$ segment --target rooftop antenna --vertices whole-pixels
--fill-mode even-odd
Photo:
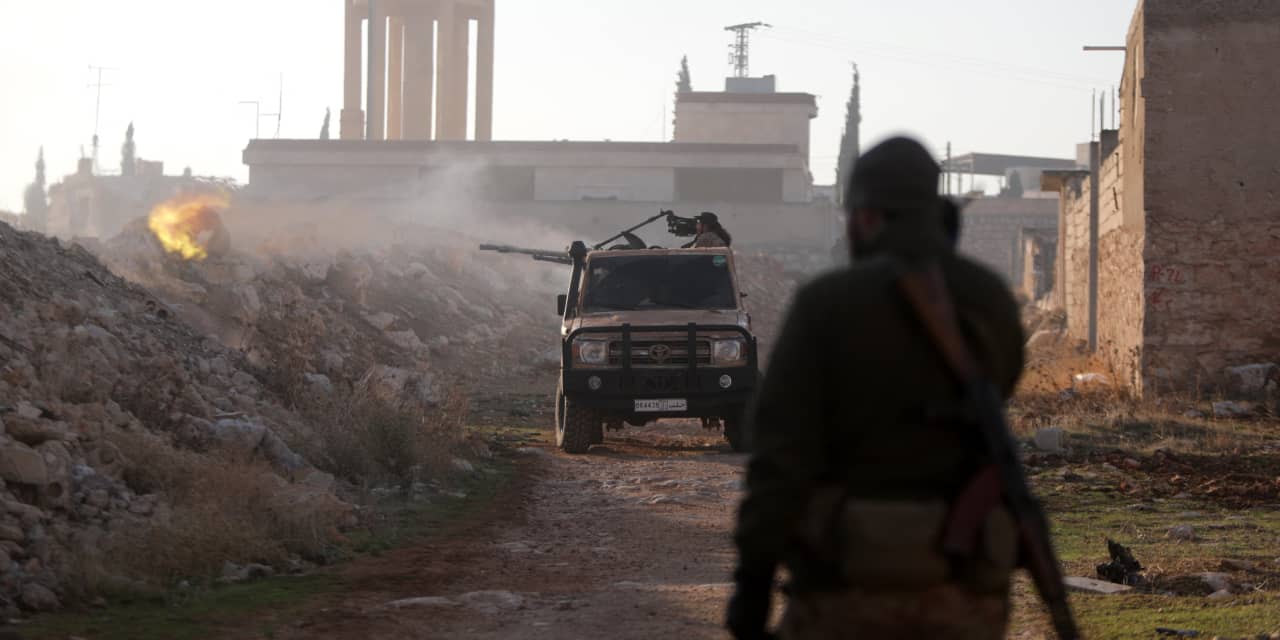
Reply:
[[[275,137],[277,140],[280,136],[283,100],[283,73],[281,73],[279,79],[278,103],[277,112],[275,113],[260,114],[264,117],[270,117],[274,116],[277,120],[276,125]]]
[[[103,84],[103,75],[105,71],[115,71],[118,69],[92,65],[88,65],[91,73],[96,72],[97,77],[96,82],[89,84],[87,88],[92,88],[96,89],[95,105],[95,120],[94,131],[92,141],[92,162],[95,175],[99,172],[99,152],[100,140],[99,136],[100,118],[100,112],[102,88],[111,85]]]
[[[735,32],[735,43],[730,45],[731,51],[729,60],[734,69],[734,77],[741,78],[749,77],[749,40],[751,32],[759,28],[769,28],[773,26],[762,22],[751,22],[725,27],[725,30]]]
[[[279,139],[282,114],[283,92],[283,73],[280,78],[278,105],[277,112],[273,113],[261,113],[261,100],[244,100],[237,103],[243,105],[253,105],[255,108],[255,139],[260,139],[260,123],[262,118],[267,117],[275,117],[277,121],[276,126],[275,138]]]
[[[260,101],[253,100],[251,101],[241,101],[237,104],[246,105],[246,104],[255,106],[255,134],[254,139],[260,139],[260,122],[261,116],[260,105]]]

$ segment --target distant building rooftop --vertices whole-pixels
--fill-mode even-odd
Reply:
[[[683,92],[677,94],[677,102],[702,103],[762,104],[796,104],[816,107],[816,98],[813,94],[803,93],[757,93],[735,92]]]
[[[1071,170],[1079,168],[1076,159],[1071,159],[980,153],[972,153],[955,157],[942,163],[942,170],[957,173],[968,173],[982,175],[1004,175],[1011,169],[1027,167],[1043,169]]]
[[[246,154],[258,151],[351,152],[402,152],[457,151],[478,153],[511,152],[569,153],[582,152],[692,153],[797,154],[799,146],[792,144],[751,144],[601,141],[421,141],[399,140],[370,141],[358,140],[324,140],[252,139],[246,149]]]

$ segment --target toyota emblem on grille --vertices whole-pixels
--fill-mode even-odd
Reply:
[[[650,358],[657,363],[661,363],[667,361],[671,355],[671,350],[669,346],[660,344],[651,347],[649,351]]]

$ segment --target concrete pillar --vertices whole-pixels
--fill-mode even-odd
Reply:
[[[434,116],[433,111],[435,88],[435,50],[434,17],[426,12],[407,18],[405,33],[405,57],[403,129],[403,138],[414,140],[431,140],[432,136]]]
[[[436,137],[440,140],[466,140],[467,90],[469,36],[468,21],[457,9],[453,2],[447,0],[440,5],[439,24],[438,68],[439,88],[437,98],[437,118]]]
[[[368,71],[367,87],[368,93],[366,104],[367,113],[366,126],[366,140],[383,140],[385,136],[386,66],[386,40],[387,22],[384,4],[385,0],[369,0]]]
[[[475,139],[479,141],[487,141],[492,140],[494,88],[494,49],[495,33],[494,19],[495,15],[494,2],[490,0],[485,5],[478,19],[477,40],[477,65],[475,121]]]
[[[402,139],[404,84],[404,62],[405,44],[404,19],[397,16],[389,18],[388,62],[387,134],[386,139],[391,140]]]
[[[345,36],[344,59],[344,101],[340,116],[340,138],[346,140],[358,140],[364,138],[364,114],[361,97],[362,83],[362,67],[363,59],[361,51],[363,13],[355,8],[355,0],[346,0],[344,31]]]

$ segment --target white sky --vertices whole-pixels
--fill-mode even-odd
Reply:
[[[850,61],[857,61],[863,74],[863,145],[895,132],[919,135],[940,156],[949,140],[956,154],[973,151],[1074,157],[1074,144],[1089,139],[1091,91],[1118,85],[1123,53],[1082,53],[1082,44],[1122,45],[1135,0],[966,0],[497,0],[496,140],[660,140],[670,128],[672,93],[680,56],[688,54],[695,90],[722,90],[731,38],[724,25],[760,20],[776,28],[757,32],[752,42],[752,75],[777,74],[780,90],[816,93],[821,113],[813,126],[813,169],[817,182],[830,184],[850,85]],[[19,211],[38,148],[44,144],[51,183],[73,170],[82,144],[88,153],[94,125],[93,65],[106,66],[101,104],[102,167],[118,171],[119,149],[127,123],[135,121],[139,157],[165,161],[167,174],[191,166],[197,174],[248,178],[240,153],[254,132],[253,108],[237,102],[261,99],[263,113],[275,112],[278,78],[284,74],[283,138],[316,138],[327,106],[333,109],[332,134],[337,137],[342,95],[342,4],[341,0],[0,0],[0,209]],[[262,136],[274,136],[275,119],[262,119]]]

